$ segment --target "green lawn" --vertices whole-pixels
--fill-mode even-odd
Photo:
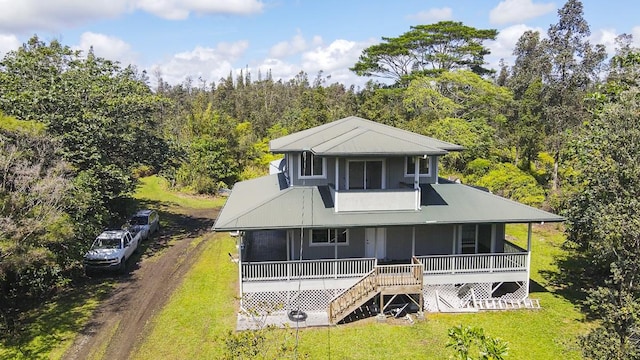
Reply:
[[[177,206],[186,208],[199,209],[203,209],[221,207],[227,199],[223,198],[215,198],[177,193],[169,191],[167,181],[163,178],[156,176],[152,176],[140,179],[140,183],[135,194],[135,198],[144,202],[150,202],[169,207],[173,207]]]
[[[555,271],[554,257],[563,255],[560,245],[564,237],[556,226],[534,226],[533,241],[532,278],[538,285],[532,286],[531,298],[540,298],[542,309],[468,314],[427,314],[426,319],[410,325],[403,323],[397,324],[377,323],[372,319],[335,327],[300,330],[297,351],[312,358],[359,359],[412,358],[447,359],[451,353],[446,347],[448,328],[461,324],[482,327],[488,335],[506,340],[510,344],[509,359],[580,359],[580,353],[575,341],[577,335],[586,330],[582,314],[571,302],[554,294],[542,273]],[[233,250],[233,241],[226,235],[221,234],[210,239],[200,259],[154,324],[154,329],[135,359],[167,358],[218,358],[222,353],[224,336],[227,331],[233,329],[235,322],[235,301],[237,281],[237,265],[229,262],[224,253]],[[518,238],[516,242],[521,245],[526,245],[527,226],[508,226],[507,233]]]

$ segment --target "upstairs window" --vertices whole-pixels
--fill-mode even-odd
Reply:
[[[430,175],[430,169],[431,157],[424,158],[420,157],[419,160],[419,176],[425,177]],[[410,177],[414,176],[415,172],[415,163],[416,157],[408,156],[405,160],[405,176]]]
[[[314,229],[310,230],[310,243],[312,246],[333,245],[335,244],[340,245],[348,245],[348,233],[347,229],[343,228],[336,229]]]
[[[300,154],[300,178],[325,178],[325,158],[316,157],[311,151],[305,151]]]

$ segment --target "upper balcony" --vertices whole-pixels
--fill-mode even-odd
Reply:
[[[339,212],[372,211],[415,211],[420,210],[421,189],[408,189],[410,188],[398,189],[384,189],[362,190],[340,190],[336,191],[334,187],[330,185],[329,187],[334,203],[334,211]]]

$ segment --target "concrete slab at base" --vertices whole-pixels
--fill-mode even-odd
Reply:
[[[265,327],[271,325],[281,328],[289,327],[290,328],[300,328],[324,326],[330,326],[327,311],[310,311],[306,312],[307,318],[303,321],[296,322],[289,320],[286,312],[279,312],[261,316],[254,316],[238,313],[236,329],[237,331],[250,330],[257,330]]]

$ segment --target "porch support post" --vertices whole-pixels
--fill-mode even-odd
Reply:
[[[339,159],[337,156],[335,159],[335,191],[337,192],[339,189]]]
[[[459,225],[453,225],[453,229],[452,244],[452,249],[451,254],[456,254],[456,234],[458,226]]]
[[[490,247],[491,247],[490,251],[491,253],[495,253],[496,251],[496,241],[497,243],[496,234],[496,224],[491,224],[491,243]]]
[[[286,247],[287,257],[287,261],[291,260],[291,250],[290,245],[291,237],[291,230],[287,230],[286,233]]]
[[[289,187],[293,187],[294,172],[293,168],[294,162],[293,156],[290,154],[285,154],[286,158],[287,158],[289,174]]]
[[[526,287],[526,291],[527,297],[528,297],[530,289],[530,282],[531,260],[531,252],[532,230],[532,223],[528,223],[527,247],[527,272]]]
[[[414,160],[414,189],[417,190],[419,189],[419,164],[421,157],[417,156],[416,156]]]
[[[438,158],[437,156],[433,156],[432,158],[433,160],[430,165],[433,166],[435,178],[435,183],[437,184],[439,183],[438,164]]]
[[[241,231],[237,241],[238,241],[238,267],[239,285],[239,289],[240,309],[244,308],[243,307],[243,291],[242,270],[242,245],[244,241],[243,240],[245,235],[243,231]]]
[[[415,255],[415,249],[416,233],[416,229],[414,225],[412,228],[412,249],[411,256],[414,257]]]

